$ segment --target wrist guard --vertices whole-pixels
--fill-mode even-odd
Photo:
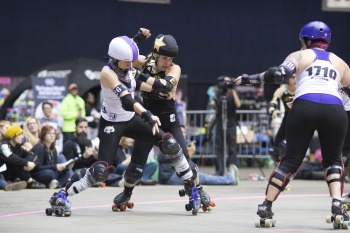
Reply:
[[[262,81],[262,77],[261,79],[259,74],[250,75],[246,74],[243,74],[241,80],[241,85],[247,85],[260,84]]]
[[[155,119],[154,121],[152,117],[153,116],[151,112],[147,111],[141,113],[141,118],[152,128],[156,123]]]
[[[277,108],[277,104],[273,103],[270,102],[267,107],[267,113],[271,115],[273,114],[273,113]],[[273,108],[274,110],[270,112],[269,111],[270,108]]]
[[[133,37],[134,42],[137,44],[143,40],[146,39],[146,35],[145,37],[140,29],[137,34]]]

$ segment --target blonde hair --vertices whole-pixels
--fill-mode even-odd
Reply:
[[[37,144],[40,140],[39,138],[41,130],[41,124],[39,120],[37,118],[30,116],[25,121],[25,123],[23,127],[23,134],[25,137],[33,146]],[[38,126],[38,131],[35,136],[29,129],[28,126],[29,121],[32,120],[33,118],[36,122]]]

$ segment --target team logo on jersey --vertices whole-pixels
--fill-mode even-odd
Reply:
[[[170,117],[170,122],[175,122],[176,118],[175,119],[175,114],[171,114]]]
[[[104,129],[104,133],[110,134],[111,133],[115,132],[114,126],[106,126]]]

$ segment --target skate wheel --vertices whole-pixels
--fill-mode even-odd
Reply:
[[[345,209],[347,212],[349,209],[349,208],[348,204],[344,204],[344,202],[342,205]]]
[[[133,209],[134,205],[134,203],[132,202],[127,202],[127,206],[129,209]]]
[[[117,212],[120,210],[118,208],[117,205],[113,204],[112,207],[112,211]]]
[[[203,205],[202,208],[203,211],[205,212],[209,210],[207,206],[205,205]]]
[[[338,224],[342,224],[344,221],[344,217],[342,215],[339,215],[335,216],[335,222]]]
[[[214,201],[210,201],[210,204],[208,204],[212,207],[215,207],[216,205]]]
[[[45,212],[47,216],[51,216],[53,213],[53,212],[52,208],[46,208],[46,211]]]
[[[71,216],[71,212],[69,211],[65,211],[64,213],[64,217],[70,217]]]
[[[255,222],[255,227],[257,228],[261,228],[260,221],[260,219],[256,219]]]
[[[332,216],[327,215],[326,218],[326,223],[332,223]]]
[[[333,228],[336,229],[340,229],[341,226],[342,225],[335,222],[333,222]]]
[[[121,205],[120,204],[118,208],[121,210],[119,211],[125,211],[126,209],[126,205],[124,204]]]
[[[190,204],[186,204],[185,207],[186,211],[188,211],[192,210],[192,208]]]
[[[275,227],[276,225],[276,220],[273,219],[272,222],[272,227]]]
[[[284,190],[289,191],[291,190],[291,187],[289,183],[284,189]]]
[[[63,214],[63,210],[61,209],[57,209],[55,210],[55,214],[57,217],[61,217]]]
[[[271,223],[273,222],[272,219],[265,219],[264,223],[264,227],[267,228],[271,228],[273,224]]]
[[[193,209],[192,211],[192,215],[197,215],[198,211],[198,209]]]
[[[179,190],[179,196],[182,197],[186,195],[186,193],[184,189],[180,189],[182,190]]]
[[[349,227],[350,222],[348,221],[344,221],[342,224],[342,228],[345,229],[350,229],[350,225]]]

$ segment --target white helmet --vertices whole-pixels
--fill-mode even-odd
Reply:
[[[137,46],[134,42],[133,40],[126,36],[121,36],[113,39],[112,40],[109,45],[108,55],[113,58],[118,60],[127,61],[134,61],[138,59],[139,54],[139,50]]]

